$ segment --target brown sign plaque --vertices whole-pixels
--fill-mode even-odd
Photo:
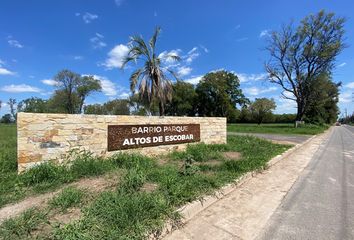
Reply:
[[[153,124],[149,125],[108,125],[108,151],[112,151],[126,149],[146,147],[153,146],[185,143],[196,142],[200,142],[200,124]]]

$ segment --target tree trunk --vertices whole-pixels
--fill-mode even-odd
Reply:
[[[165,114],[164,106],[162,102],[160,100],[159,105],[159,112],[160,116],[164,116]]]
[[[303,120],[304,110],[304,103],[300,100],[298,101],[297,102],[297,113],[294,125],[295,125],[295,129],[297,126],[297,121],[301,121]]]

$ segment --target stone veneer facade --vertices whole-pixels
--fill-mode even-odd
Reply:
[[[200,136],[201,142],[208,144],[219,143],[226,143],[226,118],[212,117],[168,117],[146,116],[135,116],[121,115],[117,116],[111,115],[84,115],[62,114],[51,114],[23,113],[19,112],[17,118],[18,171],[21,172],[33,166],[50,160],[61,163],[69,151],[73,149],[85,150],[89,151],[98,156],[109,156],[119,151],[108,152],[107,149],[107,125],[152,124],[200,124]],[[120,151],[137,151],[143,154],[150,155],[162,154],[172,150],[177,150],[184,149],[187,144],[176,144],[174,145],[164,145],[134,149],[124,150]]]

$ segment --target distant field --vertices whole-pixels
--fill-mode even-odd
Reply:
[[[300,127],[296,128],[295,129],[293,124],[263,124],[259,125],[255,124],[228,124],[227,129],[230,132],[254,133],[260,133],[283,134],[293,134],[314,135],[320,133],[321,133],[329,127],[327,126],[307,125]]]
[[[17,200],[23,196],[23,194],[17,191],[16,187],[15,189],[17,178],[17,161],[16,142],[17,144],[16,135],[16,125],[13,124],[9,125],[0,124],[0,206],[1,206],[8,202]]]
[[[17,171],[16,154],[16,142],[17,144],[16,135],[16,125],[12,124],[7,125],[1,124],[0,125],[0,173],[6,173],[15,172]]]

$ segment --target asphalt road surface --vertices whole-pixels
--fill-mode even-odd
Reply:
[[[261,138],[267,139],[268,140],[282,142],[286,142],[296,144],[301,143],[305,141],[311,137],[310,135],[289,135],[275,134],[271,134],[253,133],[246,133],[232,132],[228,132],[228,135],[242,135],[240,136],[248,135],[255,136]]]
[[[336,126],[323,146],[318,151],[302,174],[285,197],[266,225],[262,232],[258,235],[258,239],[324,239],[336,239],[341,240],[350,239],[354,239],[354,127],[348,126]]]

